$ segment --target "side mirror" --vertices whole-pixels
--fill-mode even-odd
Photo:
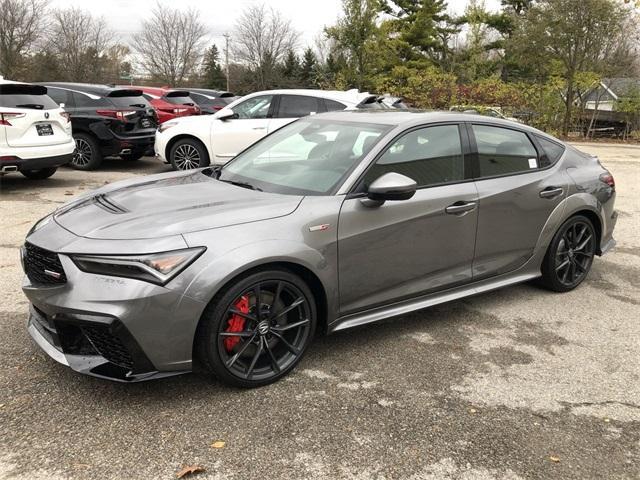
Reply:
[[[215,113],[213,116],[215,119],[224,120],[222,121],[229,120],[235,118],[235,114],[232,109],[228,107],[224,107]]]
[[[369,187],[367,193],[367,198],[362,200],[364,206],[374,207],[382,205],[386,201],[398,201],[407,200],[413,197],[417,188],[417,183],[412,179],[406,176],[393,172],[389,172],[376,179]]]

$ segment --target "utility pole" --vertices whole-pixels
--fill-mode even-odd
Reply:
[[[223,35],[225,39],[225,61],[226,83],[226,90],[230,92],[230,85],[229,62],[229,40],[230,36],[227,32]]]

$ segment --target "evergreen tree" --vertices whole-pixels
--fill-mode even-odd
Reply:
[[[226,88],[226,78],[219,62],[219,52],[217,46],[214,44],[206,50],[203,61],[202,76],[203,76],[202,83],[205,88],[208,88],[222,90]]]
[[[316,82],[315,76],[316,76],[317,59],[312,49],[308,48],[304,51],[300,75],[300,81],[303,87],[310,87],[315,86]]]
[[[283,81],[284,86],[293,87],[298,85],[300,81],[301,66],[298,58],[293,49],[290,49],[287,53],[284,60],[282,67],[282,71]]]

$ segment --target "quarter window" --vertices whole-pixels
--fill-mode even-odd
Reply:
[[[565,150],[563,146],[559,144],[549,140],[543,137],[536,135],[537,140],[544,152],[547,158],[546,164],[540,166],[546,166],[550,165],[554,163],[561,157]]]
[[[539,168],[537,151],[525,133],[514,130],[484,125],[472,125],[477,146],[480,177],[489,177],[522,172]]]
[[[347,107],[345,105],[339,102],[328,99],[324,99],[325,107],[326,107],[326,111],[338,111],[343,110]]]
[[[263,96],[253,97],[237,105],[232,109],[237,119],[263,119],[267,118],[273,97],[272,95],[265,95]]]
[[[49,87],[47,87],[47,92],[50,97],[59,105],[63,104],[67,107],[71,107],[71,93],[67,90]]]
[[[391,172],[399,173],[415,180],[419,187],[448,183],[464,179],[464,161],[458,125],[443,125],[423,128],[410,132],[395,141],[377,161],[365,176],[365,183],[368,185],[384,174]]]
[[[280,99],[278,118],[298,118],[318,113],[319,109],[318,98],[299,95],[282,95]]]

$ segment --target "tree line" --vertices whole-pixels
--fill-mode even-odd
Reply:
[[[580,121],[581,98],[603,77],[639,77],[639,3],[629,0],[502,0],[499,12],[488,11],[483,0],[470,0],[461,15],[450,14],[446,0],[343,0],[341,16],[335,25],[325,26],[313,43],[302,50],[300,33],[286,15],[265,5],[248,5],[230,32],[228,73],[220,49],[209,41],[208,33],[197,10],[174,9],[159,3],[126,45],[114,35],[103,19],[77,8],[51,10],[47,0],[0,0],[0,74],[11,79],[116,83],[132,79],[158,85],[199,86],[224,90],[228,74],[232,90],[240,94],[262,89],[298,87],[336,89],[354,88],[401,96],[416,107],[443,109],[456,105],[496,106],[528,115],[528,122],[544,129],[566,135]],[[632,92],[619,102],[619,108],[637,117],[640,110],[640,92]]]

